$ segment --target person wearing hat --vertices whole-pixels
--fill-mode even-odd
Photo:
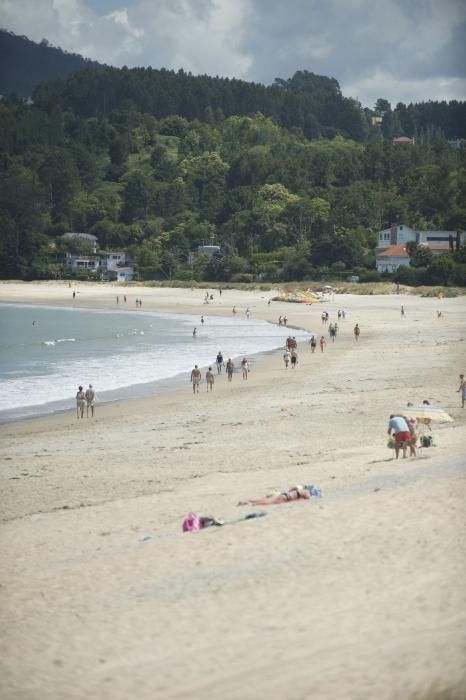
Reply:
[[[91,384],[89,386],[85,393],[86,405],[86,409],[87,417],[89,417],[89,409],[91,409],[91,416],[94,417],[94,411],[95,401],[96,397],[95,392]]]

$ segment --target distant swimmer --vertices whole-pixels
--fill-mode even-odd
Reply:
[[[200,321],[201,319],[201,323],[203,326],[204,322],[204,318],[202,315],[201,317]]]
[[[36,321],[34,319],[32,322],[33,327],[34,326],[36,325]]]
[[[201,372],[198,367],[199,366],[195,365],[191,373],[191,380],[193,387],[193,393],[199,393],[199,387],[201,380]]]
[[[212,391],[214,382],[215,381],[213,372],[212,371],[212,367],[209,367],[206,373],[206,381],[207,389],[206,387],[207,392]]]
[[[76,396],[77,418],[84,418],[84,410],[86,403],[86,399],[84,391],[82,386],[79,386]]]
[[[94,417],[94,411],[96,396],[93,386],[90,383],[89,386],[85,393],[86,405],[86,413],[89,418],[89,409],[91,409],[91,416]]]
[[[195,336],[196,338],[197,332],[197,328],[195,327],[194,326],[192,334],[194,338]]]

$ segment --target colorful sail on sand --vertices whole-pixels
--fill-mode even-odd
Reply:
[[[308,289],[306,290],[294,289],[296,290],[288,290],[280,295],[272,297],[272,301],[279,301],[293,303],[312,304],[324,301],[323,293],[313,290]]]

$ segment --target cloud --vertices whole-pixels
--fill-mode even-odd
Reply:
[[[460,0],[286,0],[121,0],[0,0],[0,11],[3,27],[38,41],[45,37],[55,45],[113,65],[164,67],[270,83],[277,77],[288,78],[297,70],[304,69],[337,78],[345,95],[356,97],[371,107],[378,97],[385,97],[393,103],[444,98],[466,99],[466,58],[464,44],[466,25],[466,4]]]

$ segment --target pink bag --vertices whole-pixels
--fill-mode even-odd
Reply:
[[[184,532],[189,532],[198,530],[202,529],[202,524],[199,518],[194,512],[190,512],[186,519],[183,522],[182,528]]]

